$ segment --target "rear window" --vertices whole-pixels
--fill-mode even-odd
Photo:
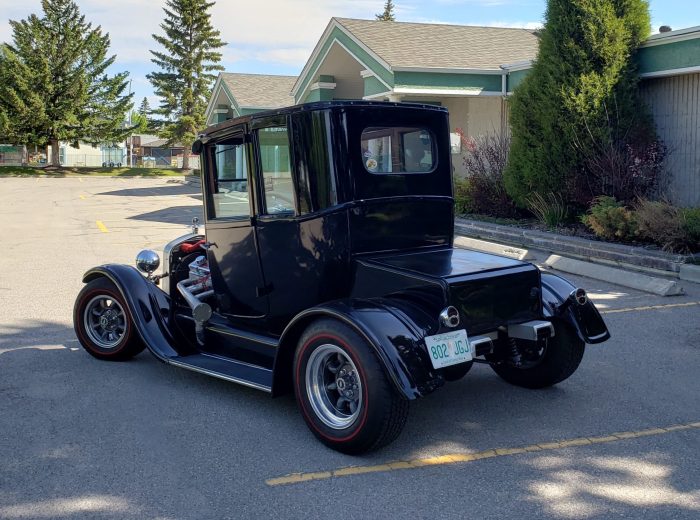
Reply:
[[[363,164],[368,172],[375,174],[426,173],[435,170],[436,157],[433,136],[427,129],[411,127],[368,127],[362,133],[361,139]]]

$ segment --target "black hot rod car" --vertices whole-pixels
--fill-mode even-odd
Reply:
[[[88,270],[74,308],[74,328],[81,343],[95,358],[126,361],[146,348],[164,362],[259,389],[275,395],[294,390],[303,418],[313,433],[328,446],[349,453],[361,453],[385,445],[397,437],[405,424],[410,401],[464,376],[475,362],[489,364],[500,377],[515,385],[539,389],[565,380],[578,368],[586,344],[608,340],[607,328],[585,291],[528,263],[453,247],[454,212],[448,114],[444,108],[424,105],[368,102],[323,102],[270,111],[227,121],[206,129],[193,148],[201,155],[205,234],[196,229],[166,245],[163,255],[164,273],[154,276],[160,258],[150,250],[138,253],[137,268],[112,264]]]

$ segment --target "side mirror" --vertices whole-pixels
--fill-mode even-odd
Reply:
[[[202,146],[203,146],[200,140],[197,140],[193,143],[192,148],[192,152],[196,154],[200,154],[202,150]]]

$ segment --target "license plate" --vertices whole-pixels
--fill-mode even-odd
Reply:
[[[473,357],[466,330],[460,330],[426,337],[425,342],[430,359],[434,368],[437,369],[465,362],[471,361]]]

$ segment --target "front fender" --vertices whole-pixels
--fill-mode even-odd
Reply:
[[[325,317],[335,319],[344,323],[352,328],[365,339],[374,350],[385,369],[387,375],[398,391],[408,399],[415,399],[431,392],[443,384],[444,380],[435,373],[424,355],[421,343],[428,329],[421,326],[404,311],[392,305],[391,300],[377,299],[369,300],[338,300],[308,309],[295,317],[286,328],[282,335],[274,366],[273,394],[280,394],[291,384],[291,367],[298,339],[309,324],[316,319]]]
[[[610,334],[605,323],[595,305],[589,300],[583,305],[570,301],[571,293],[576,290],[575,286],[563,278],[553,274],[542,272],[541,276],[544,317],[563,320],[572,326],[581,340],[590,344],[602,343],[610,338]]]
[[[124,298],[136,328],[142,340],[149,350],[159,359],[166,362],[171,358],[181,355],[178,345],[182,342],[178,342],[170,325],[170,297],[139,273],[136,269],[130,266],[119,264],[109,264],[93,268],[86,272],[82,281],[86,283],[101,277],[106,277],[114,283]]]

